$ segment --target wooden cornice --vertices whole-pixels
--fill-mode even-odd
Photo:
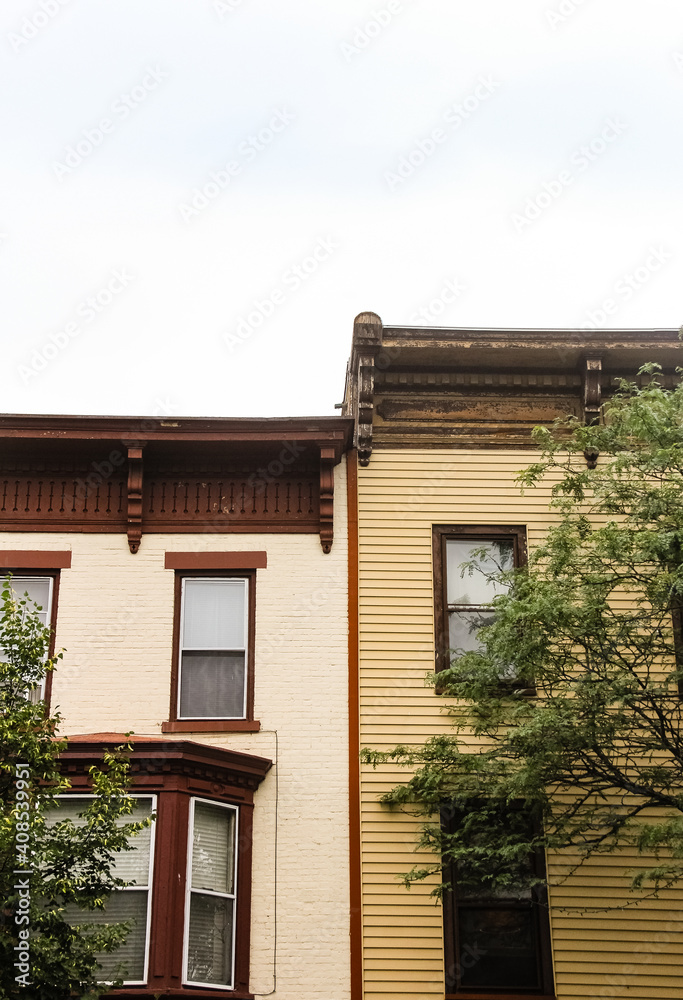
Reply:
[[[131,742],[130,765],[134,786],[143,776],[180,775],[224,782],[254,791],[265,777],[273,764],[269,759],[185,740],[171,740],[106,733],[69,737],[67,748],[60,756],[60,770],[65,774],[87,776],[91,766],[101,764],[104,750],[112,751],[118,746]]]
[[[353,420],[341,417],[248,420],[185,418],[170,421],[140,418],[60,417],[0,415],[0,530],[21,532],[38,531],[126,532],[130,553],[138,552],[145,532],[242,532],[319,533],[323,552],[329,552],[333,541],[334,469],[352,443]]]
[[[368,465],[373,448],[531,448],[533,427],[569,415],[593,424],[600,419],[602,404],[615,390],[623,377],[634,381],[641,366],[654,360],[663,368],[662,381],[666,387],[677,383],[682,349],[678,330],[586,330],[433,328],[385,326],[375,313],[361,313],[355,320],[343,413],[354,418],[356,444],[360,466]],[[585,456],[590,465],[598,456]]]
[[[186,442],[251,447],[265,447],[289,441],[312,443],[323,441],[335,448],[336,462],[351,445],[353,422],[345,417],[277,418],[197,418],[189,417],[166,419],[151,417],[119,417],[0,414],[0,440],[16,438],[34,442],[58,440],[86,442],[97,441],[138,445],[142,442],[163,442],[172,444]]]

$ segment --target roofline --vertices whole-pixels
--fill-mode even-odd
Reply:
[[[255,443],[280,442],[294,437],[300,440],[327,442],[332,440],[346,450],[351,444],[353,422],[350,418],[338,416],[253,418],[216,418],[169,416],[164,417],[140,416],[99,416],[44,414],[0,414],[0,439],[15,438],[46,440],[117,440],[234,442]]]

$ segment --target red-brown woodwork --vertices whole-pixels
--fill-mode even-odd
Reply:
[[[319,531],[322,548],[324,553],[330,553],[333,540],[334,482],[334,467],[335,463],[334,448],[320,447],[320,466]]]
[[[142,533],[143,505],[143,468],[142,447],[128,446],[128,482],[127,505],[127,533],[129,548],[132,554],[137,553],[140,545]]]
[[[352,428],[350,419],[320,418],[308,421],[230,421],[214,420],[144,421],[138,425],[126,418],[0,417],[0,531],[33,531],[126,532],[131,553],[138,551],[143,533],[319,533],[326,552],[332,543],[333,495],[331,472],[348,447]],[[144,477],[143,450],[139,432],[144,430]]]
[[[126,737],[122,734],[103,733],[69,738],[69,744],[60,761],[60,770],[69,778],[73,793],[91,791],[89,767],[101,763],[103,750],[131,741],[133,748],[130,765],[133,793],[157,795],[157,818],[155,822],[155,855],[151,902],[151,928],[148,981],[146,986],[131,986],[111,991],[109,995],[136,1000],[150,1000],[154,997],[231,997],[237,1000],[250,1000],[249,977],[253,795],[273,763],[268,759],[186,741]],[[240,833],[237,882],[239,888],[237,906],[237,929],[235,959],[235,988],[231,990],[183,986],[182,969],[189,805],[193,796],[237,805],[240,811]]]

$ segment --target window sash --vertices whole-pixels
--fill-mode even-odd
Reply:
[[[487,886],[468,886],[459,891],[456,865],[450,861],[444,861],[444,875],[454,888],[443,897],[444,919],[444,943],[446,974],[446,996],[472,995],[470,991],[510,995],[522,993],[526,996],[546,996],[553,993],[553,979],[549,925],[544,887],[527,888],[520,883],[518,891],[512,890],[507,894],[494,892]],[[528,856],[528,871],[540,877],[545,877],[545,863],[542,851],[535,851]],[[447,810],[441,813],[444,829],[453,829],[459,816]],[[517,933],[517,946],[508,951],[507,937]],[[531,815],[523,811],[531,825],[537,823]],[[487,949],[485,943],[487,935],[495,946]],[[486,928],[486,915],[491,919],[490,928]],[[510,978],[516,974],[519,978],[516,985]],[[485,925],[479,934],[478,927],[482,920]],[[519,980],[524,976],[527,982],[519,986]]]
[[[444,571],[446,586],[446,598],[448,607],[487,607],[497,595],[505,592],[507,588],[486,578],[485,571],[496,572],[500,570],[510,569],[515,565],[513,539],[455,536],[446,538]],[[477,549],[487,549],[490,553],[483,559],[476,560],[480,568],[476,568],[471,572],[462,573],[462,567],[472,559],[471,552]]]
[[[148,829],[149,835],[147,877],[146,884],[138,883],[116,890],[112,894],[112,899],[124,893],[144,894],[146,898],[146,915],[143,942],[143,974],[141,979],[123,980],[124,985],[143,985],[147,983],[148,975],[151,923],[151,894],[153,879],[156,825],[154,821]],[[135,940],[137,928],[132,928],[123,946],[111,953],[104,953],[101,957],[105,963],[109,961],[115,963],[120,960],[126,949]],[[68,915],[73,922],[85,924],[91,922],[91,913],[86,910],[74,909],[73,913]],[[57,796],[58,800],[69,802],[93,800],[95,796],[91,794],[66,794]],[[139,803],[150,802],[149,814],[156,812],[156,795],[132,795]],[[77,826],[83,825],[78,816],[61,815],[57,809],[54,815],[54,822],[69,818]],[[133,821],[134,815],[120,817],[119,825]],[[113,873],[119,877],[127,878],[126,872],[117,872],[115,865]],[[106,923],[106,920],[97,920],[96,923]],[[144,837],[146,832],[142,832],[137,836]],[[133,852],[125,852],[124,858]],[[105,905],[104,916],[107,909]]]
[[[11,589],[17,599],[23,599],[26,592],[28,592],[30,600],[42,605],[42,611],[35,612],[41,623],[48,626],[52,624],[53,597],[54,591],[54,576],[23,576],[19,574],[12,574]],[[34,703],[44,699],[46,690],[46,677],[44,677],[36,688],[27,692],[28,699]],[[31,593],[31,585],[36,583],[43,584],[48,583],[47,598],[37,600]],[[3,588],[9,574],[3,573],[0,577],[0,592]],[[2,647],[0,647],[0,655],[2,655]]]
[[[492,599],[503,589],[490,587],[487,591],[473,587],[468,595],[466,588],[469,581],[467,573],[461,582],[458,574],[458,587],[449,591],[449,542],[458,543],[457,547],[450,549],[451,577],[453,572],[453,553],[459,551],[467,556],[472,550],[502,545],[503,553],[501,562],[504,568],[517,568],[526,563],[526,527],[522,525],[500,524],[451,524],[432,524],[432,537],[434,600],[435,669],[437,673],[449,668],[451,664],[450,650],[454,647],[450,639],[451,623],[464,629],[467,615],[492,614],[493,610],[488,603],[481,603],[483,597]],[[443,688],[437,680],[435,690],[437,695],[443,693]],[[503,679],[506,684],[511,682],[510,671],[506,671]],[[466,648],[481,648],[472,641],[466,643]],[[461,622],[455,622],[455,616],[460,616]],[[459,586],[462,581],[465,587]]]
[[[183,983],[192,986],[207,986],[226,989],[234,989],[237,915],[239,820],[239,808],[231,805],[201,798],[192,798],[190,809],[187,863],[184,933]],[[225,901],[225,912],[231,916],[231,932],[229,982],[218,983],[190,979],[190,950],[192,922],[192,901],[201,897]],[[231,813],[233,817],[232,844],[233,856],[228,866],[232,879],[232,892],[225,892],[193,887],[193,862],[196,808],[197,804],[205,805]]]
[[[182,577],[181,588],[176,716],[179,720],[190,719],[246,719],[247,713],[249,642],[249,579],[245,577],[212,576],[208,577]],[[195,584],[212,584],[230,584],[229,589],[240,589],[243,611],[239,618],[241,626],[241,641],[230,644],[202,645],[196,642],[190,643],[192,636],[192,627],[187,627],[186,614],[190,600],[187,594]],[[190,677],[197,672],[198,656],[206,653],[204,669],[209,671],[210,661],[213,657],[218,671],[213,678],[216,689],[220,691],[221,683],[230,683],[224,672],[233,671],[241,683],[241,702],[233,714],[215,710],[190,714],[183,710],[192,696]],[[226,662],[224,669],[219,666],[220,653]],[[183,674],[186,669],[185,685]],[[185,706],[182,702],[185,694]]]

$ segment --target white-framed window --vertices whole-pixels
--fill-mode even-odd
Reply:
[[[179,639],[179,673],[177,719],[245,719],[247,704],[247,677],[249,636],[248,579],[228,577],[184,577],[182,581]]]
[[[238,807],[198,798],[193,798],[190,809],[185,914],[185,944],[183,982],[191,986],[210,986],[234,989],[236,914],[238,821]]]
[[[151,897],[156,823],[152,823],[132,838],[133,850],[120,852],[115,856],[113,875],[132,884],[112,893],[103,910],[89,911],[70,905],[66,907],[65,916],[72,924],[108,924],[132,920],[133,924],[123,944],[113,952],[100,954],[97,959],[102,968],[102,982],[110,982],[122,973],[124,985],[142,985],[147,982],[151,913]],[[70,818],[75,826],[83,826],[85,821],[78,815],[95,796],[90,795],[66,794],[57,797],[59,807],[50,813],[50,821],[55,823]],[[117,819],[118,826],[147,819],[156,810],[156,796],[135,796],[136,804],[131,813]]]
[[[54,578],[50,576],[23,576],[16,574],[12,574],[11,581],[11,588],[14,598],[18,600],[24,599],[27,593],[30,602],[34,602],[41,610],[36,610],[30,603],[27,610],[36,614],[41,624],[49,626],[51,622],[54,587]],[[39,685],[27,694],[29,698],[33,703],[45,698],[45,676]],[[7,579],[7,574],[3,574],[0,578],[0,591],[4,590]]]

